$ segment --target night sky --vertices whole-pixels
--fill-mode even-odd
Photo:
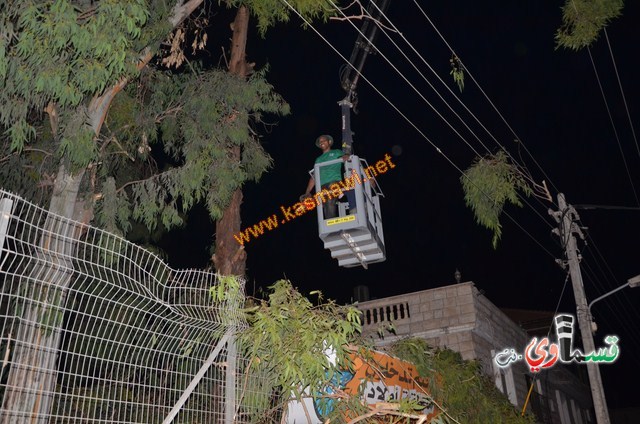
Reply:
[[[396,33],[391,35],[429,83],[404,58],[382,32],[375,43],[380,53],[368,57],[362,74],[372,83],[360,82],[358,113],[352,116],[355,153],[373,163],[390,153],[396,166],[378,179],[385,195],[382,210],[387,261],[365,268],[340,269],[318,237],[315,214],[310,213],[247,243],[248,294],[285,276],[304,292],[317,289],[340,302],[350,302],[355,286],[367,285],[373,299],[452,284],[456,268],[499,307],[545,310],[576,313],[570,281],[562,296],[566,273],[554,261],[564,256],[557,237],[550,232],[556,225],[548,213],[560,191],[572,205],[640,207],[640,152],[634,131],[640,130],[640,84],[637,80],[640,4],[627,0],[622,16],[612,22],[606,30],[629,112],[625,107],[606,38],[602,35],[589,51],[555,50],[554,33],[561,23],[561,2],[420,2],[424,11],[467,68],[462,94],[449,75],[451,52],[413,1],[390,1],[388,17],[421,57]],[[344,60],[311,29],[303,30],[299,18],[293,16],[290,23],[269,30],[264,40],[252,33],[247,48],[248,60],[260,68],[270,66],[266,77],[291,106],[292,114],[284,118],[266,117],[274,126],[261,127],[264,147],[274,159],[274,168],[257,183],[246,184],[242,213],[243,227],[250,226],[295,203],[304,190],[318,150],[314,145],[315,137],[326,132],[340,138],[340,112],[337,104],[344,96],[338,76]],[[491,248],[491,233],[475,223],[473,213],[465,206],[459,177],[477,155],[497,152],[501,144],[540,182],[545,179],[554,198],[553,203],[528,197],[523,208],[508,205],[502,219],[503,235],[497,249]],[[592,300],[640,273],[640,211],[604,208],[578,210],[589,241],[581,246],[583,278],[588,299]],[[640,405],[624,388],[636,385],[640,374],[633,358],[640,353],[640,289],[626,289],[596,304],[592,310],[600,330],[594,335],[596,346],[602,346],[605,334],[619,334],[621,355],[617,363],[602,367],[609,408]],[[203,210],[195,210],[186,229],[172,232],[166,239],[172,267],[206,267],[214,228]],[[315,26],[344,57],[349,57],[358,33],[347,21],[333,21]],[[209,49],[215,62],[221,45],[228,46],[229,33],[223,38],[210,38]],[[212,19],[212,25],[224,30],[232,16],[223,13]],[[445,103],[428,85],[435,86]],[[402,76],[387,63],[388,58]]]

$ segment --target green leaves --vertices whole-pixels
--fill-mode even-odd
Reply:
[[[331,379],[332,375],[340,368],[348,368],[350,364],[347,356],[348,346],[360,332],[360,313],[356,308],[339,306],[332,301],[322,302],[315,306],[286,280],[281,280],[269,287],[270,293],[267,300],[259,301],[258,306],[250,310],[246,316],[251,327],[239,336],[240,345],[251,362],[248,374],[258,374],[269,380],[271,388],[263,390],[268,395],[275,389],[286,402],[291,394],[300,400],[306,388],[310,388],[311,393],[319,393]],[[335,362],[329,359],[329,352],[335,353]]]
[[[149,14],[145,0],[108,0],[97,2],[94,8],[88,8],[84,2],[65,0],[36,2],[10,2],[2,16],[2,25],[6,26],[0,38],[0,89],[4,92],[0,96],[0,121],[9,131],[13,148],[19,150],[29,139],[30,132],[20,128],[12,128],[28,119],[33,111],[40,112],[46,103],[53,102],[61,109],[78,107],[85,99],[95,96],[127,74],[128,69],[135,69],[136,53],[131,50],[133,40],[139,36]],[[76,139],[69,135],[67,142],[74,146]],[[60,123],[63,128],[66,123],[63,115]],[[82,144],[85,139],[81,136],[77,140]]]
[[[510,163],[507,154],[501,150],[496,154],[477,159],[464,173],[460,178],[465,195],[465,204],[473,210],[477,223],[494,232],[493,233],[492,244],[495,249],[500,238],[502,229],[499,219],[506,202],[519,206],[523,206],[517,193],[520,191],[528,196],[533,192],[523,174],[515,165]]]
[[[450,62],[451,68],[450,75],[452,75],[455,83],[458,85],[460,92],[462,92],[464,88],[464,67],[460,59],[453,53]]]
[[[113,105],[105,126],[105,132],[127,151],[132,160],[122,160],[121,151],[116,155],[103,155],[101,169],[104,175],[117,175],[116,181],[123,181],[123,187],[115,192],[120,202],[128,204],[133,218],[139,220],[152,230],[160,221],[166,228],[182,225],[182,215],[197,203],[204,202],[213,218],[219,218],[235,190],[249,180],[257,180],[273,164],[270,156],[265,152],[253,127],[261,122],[262,113],[288,114],[288,106],[264,77],[264,71],[255,73],[247,80],[236,77],[224,70],[213,69],[208,71],[182,72],[178,74],[146,71],[143,79],[146,84],[138,86],[137,91],[127,90]],[[137,158],[147,160],[145,150],[154,151],[161,140],[165,152],[171,159],[164,170],[146,171],[141,175]],[[234,148],[240,151],[239,161],[230,154]],[[100,202],[109,202],[114,200],[105,194]],[[115,144],[114,140],[104,151],[110,153]],[[104,222],[115,222],[110,218],[104,218],[98,217]]]
[[[329,2],[314,0],[288,0],[288,2],[295,11],[293,11],[283,2],[279,0],[251,0],[247,1],[241,0],[224,0],[228,6],[236,7],[242,4],[248,6],[252,14],[256,17],[259,33],[264,36],[268,28],[280,22],[288,22],[291,16],[298,13],[307,20],[315,20],[317,19],[326,20],[336,12]]]
[[[625,0],[566,0],[565,4],[562,8],[563,18],[562,16],[563,23],[556,33],[555,37],[556,41],[556,47],[562,47],[574,50],[578,50],[592,44],[598,37],[601,30],[607,26],[610,21],[621,15],[621,11]]]
[[[108,177],[105,181],[102,187],[102,196],[112,200],[105,202],[99,202],[96,211],[96,215],[101,228],[116,234],[121,233],[125,233],[131,228],[129,206],[127,200],[126,193],[123,193],[123,196],[118,196],[116,192],[116,186],[114,177]]]
[[[456,422],[474,424],[494,423],[515,424],[530,424],[536,421],[530,413],[522,417],[510,403],[504,394],[499,391],[493,382],[484,374],[480,365],[477,361],[464,361],[459,353],[448,349],[437,349],[429,346],[424,339],[410,338],[395,343],[390,350],[392,354],[415,365],[421,377],[428,378],[431,383],[429,390],[434,399],[443,409],[444,413],[437,417],[439,423],[451,423]]]

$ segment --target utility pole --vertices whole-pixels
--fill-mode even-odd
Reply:
[[[583,239],[583,234],[574,221],[579,218],[574,208],[566,203],[564,194],[560,193],[557,195],[559,211],[550,213],[560,225],[557,233],[565,249],[575,298],[577,317],[583,344],[583,353],[588,354],[595,351],[595,346],[591,326],[592,319],[585,294],[579,263],[580,259],[574,234],[575,232]],[[597,363],[590,361],[586,363],[597,424],[610,424],[608,411],[599,367]]]

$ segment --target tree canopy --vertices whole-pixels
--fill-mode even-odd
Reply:
[[[271,165],[271,159],[261,146],[257,125],[264,113],[288,114],[288,106],[266,81],[267,66],[245,80],[225,74],[226,70],[185,60],[174,70],[167,69],[163,60],[198,36],[197,48],[206,48],[203,18],[213,15],[215,6],[199,0],[177,1],[173,5],[157,0],[49,0],[20,2],[2,1],[0,40],[0,124],[3,130],[0,140],[0,183],[31,199],[46,200],[71,178],[78,187],[79,199],[72,195],[64,210],[53,211],[64,214],[73,208],[68,204],[80,199],[92,214],[96,204],[97,223],[108,229],[126,232],[130,218],[139,219],[151,229],[160,223],[166,226],[181,224],[181,214],[198,202],[205,202],[213,219],[219,218],[232,193],[246,181],[255,180]],[[278,0],[232,1],[218,2],[223,7],[246,5],[257,20],[260,31],[263,35],[269,26],[288,19],[292,9]],[[293,0],[289,3],[304,17],[325,19],[332,13],[326,3],[307,0]],[[235,146],[241,147],[242,156],[238,162],[225,151]]]

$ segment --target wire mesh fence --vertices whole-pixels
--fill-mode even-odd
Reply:
[[[234,334],[246,327],[239,311],[243,301],[240,295],[215,303],[208,290],[218,283],[215,273],[196,270],[177,271],[170,268],[152,253],[110,233],[57,216],[0,189],[0,356],[2,363],[0,378],[0,423],[169,423],[219,423],[248,422],[268,405],[269,394],[262,393],[256,376],[244,374],[248,363],[236,353]]]

